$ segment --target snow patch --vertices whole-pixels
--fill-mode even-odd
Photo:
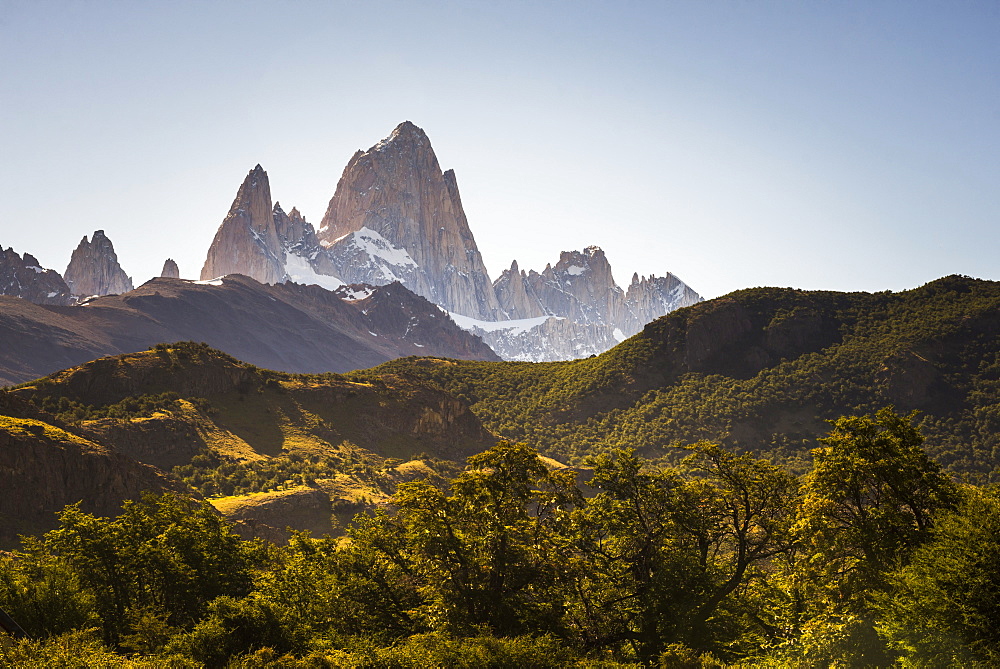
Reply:
[[[365,299],[372,295],[375,291],[375,289],[370,287],[366,288],[356,289],[346,287],[338,292],[338,296],[345,301],[357,301]]]
[[[521,334],[547,321],[551,316],[543,316],[525,319],[498,321],[485,321],[454,313],[448,313],[459,327],[468,331],[477,329],[488,332],[506,331],[510,334]]]
[[[26,269],[31,269],[35,271],[37,273],[44,273],[44,269],[38,266],[33,265],[29,265]]]
[[[198,285],[206,285],[219,286],[223,285],[223,278],[221,277],[208,280],[201,280],[195,281],[187,280],[187,282],[192,283]]]
[[[578,276],[584,274],[587,268],[574,265],[570,265],[566,270],[567,273],[573,276]]]
[[[613,332],[614,338],[620,343],[626,340],[627,336],[624,334],[620,328],[615,328]]]
[[[354,233],[353,245],[367,252],[369,256],[383,260],[391,265],[417,267],[417,263],[412,258],[405,249],[395,247],[379,233],[366,227],[363,227]]]
[[[310,285],[317,285],[328,290],[334,291],[346,284],[338,278],[333,276],[318,274],[305,257],[287,252],[285,268],[286,281]]]

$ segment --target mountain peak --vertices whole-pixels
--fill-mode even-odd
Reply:
[[[454,172],[442,172],[430,142],[423,130],[406,120],[369,150],[355,155],[345,169],[319,227],[318,239],[329,250],[340,279],[348,283],[384,284],[398,279],[409,289],[452,312],[477,318],[493,319],[501,314],[492,285],[466,218]],[[376,237],[379,248],[362,241]]]
[[[103,230],[95,230],[89,243],[85,235],[73,253],[64,275],[65,280],[73,295],[81,296],[119,294],[133,290],[133,283],[120,266],[112,243]]]
[[[258,163],[247,175],[239,189],[228,214],[220,226],[209,250],[201,274],[203,281],[233,273],[245,274],[263,283],[276,283],[284,278],[284,253],[274,225],[275,208],[272,204],[268,175]]]
[[[167,278],[180,278],[179,269],[177,264],[172,258],[168,258],[165,262],[160,276]]]

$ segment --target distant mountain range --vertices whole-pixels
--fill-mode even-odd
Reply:
[[[677,308],[697,303],[701,298],[675,275],[634,277],[625,291],[616,284],[608,261],[600,247],[562,253],[558,262],[539,272],[520,270],[516,260],[492,282],[465,216],[454,171],[442,171],[426,134],[411,122],[403,122],[384,140],[350,158],[318,230],[295,208],[287,212],[273,200],[267,173],[258,164],[245,178],[206,255],[200,278],[207,281],[238,273],[269,285],[295,282],[335,290],[345,285],[383,286],[396,282],[445,310],[461,328],[482,338],[502,359],[528,361],[567,360],[601,353],[640,330],[644,324]],[[132,279],[122,270],[110,238],[100,229],[77,247],[63,276],[40,267],[34,257],[0,249],[0,294],[20,297],[39,304],[68,306],[93,297],[127,293],[133,289]],[[179,279],[177,263],[167,258],[161,276]]]

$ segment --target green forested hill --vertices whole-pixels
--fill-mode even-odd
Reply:
[[[554,457],[571,460],[612,447],[634,447],[648,457],[675,458],[673,446],[708,438],[735,449],[765,453],[794,466],[828,429],[827,421],[843,414],[868,412],[890,404],[902,411],[919,409],[928,451],[948,469],[992,475],[1000,461],[1000,283],[952,276],[901,293],[843,293],[770,288],[745,289],[665,316],[613,350],[591,359],[560,363],[482,363],[409,358],[393,361],[358,376],[394,373],[429,379],[469,402],[488,428],[510,439],[523,440]]]

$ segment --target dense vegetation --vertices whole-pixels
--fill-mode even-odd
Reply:
[[[646,457],[676,463],[685,453],[675,446],[707,438],[735,451],[762,454],[802,472],[828,421],[845,414],[872,412],[882,406],[921,410],[927,450],[950,471],[963,472],[979,480],[997,479],[1000,465],[1000,283],[951,276],[904,293],[842,293],[769,288],[747,289],[670,314],[648,325],[643,332],[599,357],[563,363],[487,363],[409,358],[394,361],[352,377],[367,378],[390,372],[432,382],[470,403],[487,428],[513,441],[524,441],[549,456],[580,463],[588,456],[618,448],[634,448]]]
[[[870,415],[840,418],[816,449],[810,470],[799,478],[767,461],[705,442],[686,447],[684,460],[674,467],[658,466],[626,449],[608,451],[590,459],[592,496],[584,497],[571,470],[547,468],[530,447],[505,442],[468,460],[468,469],[442,484],[420,481],[400,485],[390,507],[356,517],[346,540],[297,535],[284,548],[237,538],[209,506],[171,496],[147,497],[112,519],[96,518],[71,505],[61,513],[59,527],[0,560],[0,605],[32,635],[28,641],[0,637],[0,664],[15,666],[118,666],[501,667],[657,665],[667,667],[706,667],[748,663],[806,666],[873,666],[899,662],[908,666],[997,666],[1000,646],[995,621],[1000,605],[1000,497],[995,489],[955,483],[924,453],[913,417],[882,410]]]

